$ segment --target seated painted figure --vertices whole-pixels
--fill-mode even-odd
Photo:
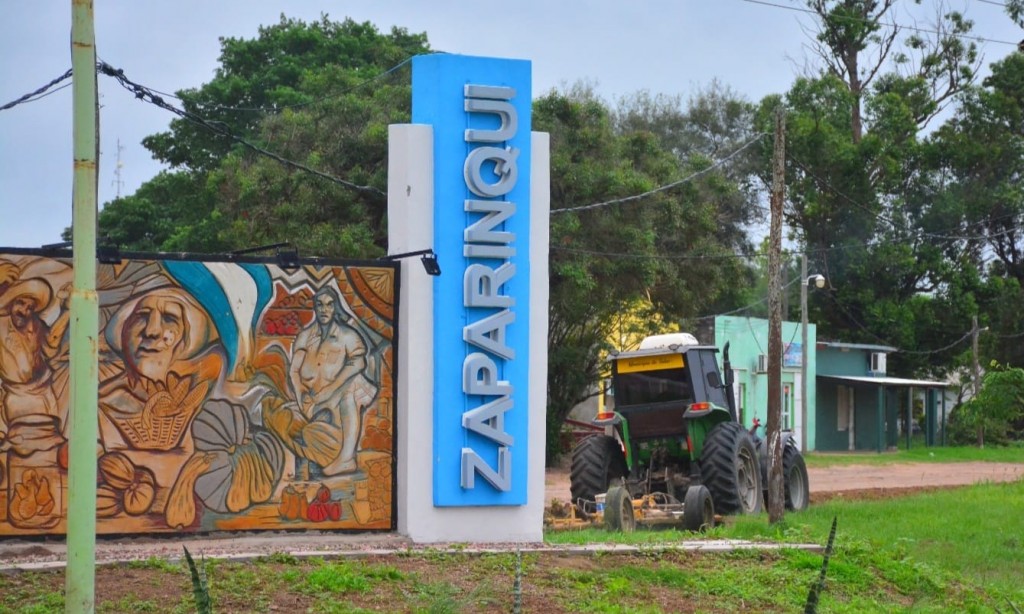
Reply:
[[[367,349],[365,340],[341,305],[338,294],[333,288],[323,287],[313,296],[315,319],[297,335],[292,347],[289,368],[289,381],[292,399],[277,406],[265,404],[265,423],[296,456],[296,480],[310,480],[354,472],[357,468],[355,455],[359,437],[362,412],[376,399],[378,387],[367,375]]]

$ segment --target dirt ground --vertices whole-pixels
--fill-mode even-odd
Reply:
[[[853,465],[822,468],[808,468],[808,476],[812,504],[840,496],[851,498],[879,498],[904,495],[913,492],[973,484],[983,482],[1006,482],[1024,479],[1024,463],[965,462],[961,463],[916,463],[885,465]],[[571,500],[568,467],[548,468],[546,475],[546,506],[556,499],[564,503]]]

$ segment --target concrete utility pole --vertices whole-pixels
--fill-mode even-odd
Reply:
[[[784,196],[785,124],[784,111],[780,108],[776,112],[776,121],[773,160],[773,175],[770,208],[771,212],[768,261],[769,275],[768,293],[769,315],[768,359],[768,409],[766,434],[768,445],[768,503],[769,521],[773,524],[783,520],[784,506],[781,436],[780,432],[782,395],[781,382],[782,339],[781,330],[781,231]]]
[[[971,332],[972,340],[972,375],[974,399],[979,395],[981,388],[981,379],[979,361],[978,339],[980,331],[978,324],[977,316],[972,316],[972,328]],[[977,443],[980,448],[984,448],[984,428],[980,424],[977,428]]]
[[[96,55],[92,0],[72,0],[72,24],[71,47],[73,78],[73,218],[72,223],[74,272],[70,305],[70,381],[68,490],[67,523],[66,612],[76,614],[95,612],[96,449],[98,436],[97,408],[98,400],[98,302],[96,288],[97,187],[98,181],[98,117]]]
[[[808,400],[807,396],[808,386],[807,378],[808,374],[808,359],[809,355],[808,342],[808,273],[807,256],[805,252],[801,256],[801,273],[800,296],[801,320],[801,383],[800,432],[801,452],[807,454],[807,436]]]

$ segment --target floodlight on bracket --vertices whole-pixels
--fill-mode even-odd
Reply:
[[[97,247],[97,258],[99,263],[104,264],[121,264],[122,260],[119,247],[115,245],[101,245]]]
[[[122,261],[119,245],[102,244],[98,244],[96,248],[96,257],[98,262],[102,264],[120,264]],[[50,244],[44,244],[39,248],[45,252],[53,252],[61,250],[73,249],[73,241],[64,241]],[[102,242],[108,239],[101,237]]]
[[[39,248],[47,251],[71,248],[73,244],[72,241],[64,241],[56,243],[44,244]]]
[[[438,276],[442,273],[437,258],[437,256],[433,249],[429,248],[428,249],[418,250],[385,256],[383,260],[394,261],[408,257],[421,256],[420,260],[427,274],[433,276]]]
[[[245,255],[264,251],[275,250],[275,254],[278,265],[287,272],[292,272],[298,269],[300,265],[298,252],[297,248],[288,242],[276,243],[241,249],[230,252],[231,256]]]

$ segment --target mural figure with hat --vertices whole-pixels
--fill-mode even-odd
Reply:
[[[127,448],[139,450],[171,450],[178,447],[211,387],[218,379],[224,361],[213,349],[217,333],[206,313],[187,292],[173,286],[153,289],[124,303],[110,319],[105,328],[105,339],[111,350],[121,358],[123,369],[107,376],[100,386],[101,434],[105,448]]]
[[[55,295],[49,281],[40,277],[21,278],[22,268],[12,262],[0,259],[0,432],[6,431],[5,427],[23,417],[42,414],[58,418],[61,431],[67,428],[67,405],[65,395],[68,374],[65,361],[59,359],[67,353],[66,333],[69,321],[68,303],[70,295],[70,283],[64,285]],[[53,322],[48,324],[41,315],[50,308],[55,298],[59,301],[59,313]]]

